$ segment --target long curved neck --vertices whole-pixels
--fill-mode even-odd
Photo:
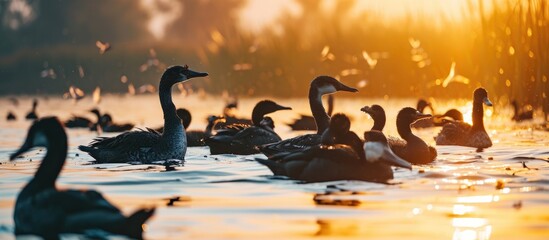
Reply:
[[[327,103],[328,105],[327,114],[328,116],[332,116],[332,115],[334,108],[334,99],[333,95],[328,95],[328,99]]]
[[[25,188],[24,191],[30,191],[34,192],[38,190],[55,187],[55,183],[63,167],[67,153],[67,141],[66,136],[63,132],[63,137],[61,140],[57,139],[48,139],[48,143],[47,152],[38,169],[34,177]]]
[[[472,128],[475,130],[484,130],[483,117],[484,113],[483,109],[483,105],[482,101],[479,101],[475,99],[473,102],[473,108],[472,119],[473,123]]]
[[[519,109],[518,104],[514,102],[512,105],[513,105],[514,111],[514,116],[517,117],[518,117],[519,113]]]
[[[211,120],[213,121],[208,121],[208,123],[206,127],[205,132],[204,132],[206,137],[208,137],[212,136],[212,131],[214,126],[217,122],[217,120]]]
[[[101,116],[99,112],[93,112],[97,119],[97,123],[99,123],[101,118]]]
[[[260,110],[259,107],[255,107],[253,110],[252,115],[252,122],[254,126],[260,127],[262,125],[260,124],[265,114],[264,111]]]
[[[373,118],[374,122],[374,124],[372,128],[370,129],[373,130],[382,131],[386,123],[386,118],[385,113],[381,114],[378,114]]]
[[[322,104],[322,96],[319,92],[317,88],[311,87],[309,91],[309,101],[312,114],[315,120],[315,121],[317,128],[317,134],[321,134],[328,128],[330,120],[330,118],[326,112]]]
[[[407,119],[399,118],[397,116],[397,130],[399,134],[402,138],[406,140],[413,136],[414,136],[411,130],[410,124],[412,123]]]
[[[168,134],[178,128],[178,127],[183,128],[181,123],[181,119],[177,116],[176,111],[175,105],[173,104],[172,97],[171,87],[173,86],[173,83],[169,83],[164,79],[162,79],[159,86],[159,94],[161,106],[163,111],[164,119],[164,130],[163,135]]]

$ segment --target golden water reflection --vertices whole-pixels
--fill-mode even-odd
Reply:
[[[455,228],[452,239],[455,240],[471,240],[475,239],[480,240],[485,240],[489,239],[492,231],[492,227],[485,218],[454,218],[452,221],[452,226]]]
[[[473,196],[469,196],[457,197],[456,202],[460,204],[454,204],[452,214],[457,217],[452,218],[452,225],[454,228],[453,238],[451,239],[458,240],[456,239],[462,240],[477,239],[484,240],[489,239],[492,232],[492,227],[486,218],[470,217],[466,217],[473,215],[477,208],[477,207],[465,204],[486,204],[499,201],[500,197],[497,195],[477,195]],[[505,188],[501,190],[508,189],[509,188]]]

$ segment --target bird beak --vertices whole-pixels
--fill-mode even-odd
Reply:
[[[291,107],[287,107],[279,105],[278,104],[279,109],[277,110],[292,110],[292,108]]]
[[[18,150],[14,153],[10,155],[10,161],[12,161],[16,159],[19,156],[24,153],[29,151],[33,146],[31,138],[27,137],[25,141],[22,146],[21,146],[19,150]]]
[[[189,79],[197,77],[203,77],[208,76],[208,73],[196,72],[191,70],[187,70],[186,73],[186,78]]]
[[[488,106],[493,106],[492,102],[487,98],[489,97],[485,97],[483,100],[484,104]]]
[[[431,118],[433,116],[430,114],[426,114],[418,112],[417,112],[415,117],[415,121],[416,120],[427,118]]]
[[[383,152],[382,159],[386,164],[399,167],[405,168],[411,170],[412,170],[412,164],[403,159],[399,157],[387,146],[385,146]]]
[[[340,83],[339,86],[336,87],[337,90],[340,91],[354,92],[358,92],[358,89],[354,88],[348,86],[343,84],[344,83]]]
[[[365,106],[359,110],[361,110],[361,111],[366,113],[371,114],[372,112],[371,108],[369,106]]]

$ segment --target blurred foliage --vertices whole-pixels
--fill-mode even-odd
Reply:
[[[351,13],[355,4],[354,0],[335,1],[333,8],[326,12],[317,0],[296,0],[303,10],[300,15],[284,14],[272,26],[258,33],[251,33],[237,26],[238,12],[244,5],[245,0],[215,1],[178,0],[183,7],[183,14],[167,27],[164,40],[155,40],[147,30],[148,12],[135,1],[127,0],[113,1],[59,0],[53,1],[30,1],[38,7],[38,15],[35,21],[17,30],[5,27],[0,30],[0,93],[61,93],[71,85],[77,85],[88,92],[98,85],[106,91],[126,91],[126,86],[118,80],[123,73],[137,86],[148,83],[156,84],[161,67],[141,72],[138,68],[150,59],[149,49],[155,49],[162,66],[173,64],[188,64],[194,69],[210,72],[210,78],[203,81],[192,81],[193,86],[215,94],[225,92],[232,95],[272,95],[284,97],[305,96],[311,79],[320,74],[335,76],[344,82],[361,88],[360,96],[377,97],[470,97],[474,88],[482,86],[488,89],[491,99],[505,105],[512,99],[548,109],[549,50],[546,46],[549,41],[549,25],[547,0],[470,0],[467,8],[463,9],[461,22],[443,17],[411,14],[388,22],[374,12],[363,12],[356,16]],[[443,84],[455,62],[455,74],[471,80],[468,84],[458,83]],[[94,46],[96,39],[112,43],[112,50],[101,56]],[[58,75],[56,79],[40,78],[40,71],[52,67]],[[1,18],[5,18],[7,0],[0,3]],[[77,67],[81,65],[87,74],[83,77],[79,76]]]

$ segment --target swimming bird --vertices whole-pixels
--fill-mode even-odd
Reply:
[[[123,124],[114,123],[110,114],[103,114],[105,115],[101,116],[100,123],[103,132],[122,132],[131,130],[134,126],[134,124],[128,123],[121,123]]]
[[[533,110],[531,106],[529,104],[526,109],[521,109],[521,108],[516,100],[513,100],[511,103],[513,107],[514,111],[514,114],[512,118],[513,121],[519,122],[527,120],[532,120],[533,118]]]
[[[281,110],[291,110],[291,108],[282,106],[270,100],[264,100],[257,103],[252,112],[252,119],[253,125],[249,127],[240,125],[230,125],[235,128],[219,130],[216,135],[205,139],[206,144],[210,147],[211,154],[226,154],[228,153],[244,155],[258,153],[257,145],[258,146],[279,141],[282,139],[273,131],[274,125],[272,119],[264,117],[266,115]]]
[[[208,123],[204,131],[196,130],[186,131],[187,139],[187,146],[191,147],[194,146],[206,146],[204,139],[208,137],[212,136],[213,127],[217,121],[221,121],[224,117],[211,115],[207,119]],[[177,108],[176,112],[178,116],[182,121],[183,126],[185,130],[187,130],[192,120],[192,115],[187,109],[183,108]],[[163,132],[164,128],[162,127],[154,130],[159,132]]]
[[[369,106],[365,106],[360,110],[368,114],[373,118],[374,124],[371,129],[372,130],[383,131],[383,129],[386,123],[386,115],[384,109],[379,105],[373,104],[375,105]]]
[[[15,114],[11,111],[9,111],[6,117],[6,120],[9,121],[15,121],[17,118]]]
[[[296,130],[316,130],[316,125],[314,117],[310,115],[305,115],[301,114],[299,119],[295,119],[293,123],[286,124],[289,126],[295,131]],[[331,116],[333,111],[334,101],[333,95],[328,95],[328,99],[327,104],[328,105],[327,112],[328,116]]]
[[[97,108],[95,108],[89,111],[89,112],[93,113],[96,117],[96,122],[91,124],[89,128],[90,131],[98,131],[98,126],[100,126],[101,120],[101,116],[102,116],[100,112]]]
[[[487,148],[492,146],[492,142],[484,127],[483,118],[484,112],[483,105],[492,106],[492,104],[488,97],[487,91],[483,88],[478,88],[474,91],[473,98],[473,111],[472,116],[473,124],[471,125],[464,122],[453,122],[445,124],[439,134],[435,138],[437,145],[454,145],[474,147],[480,149]]]
[[[15,205],[14,218],[16,235],[37,235],[45,239],[58,239],[60,233],[84,233],[90,230],[102,230],[110,233],[122,235],[142,240],[143,225],[154,213],[154,208],[144,208],[139,210],[127,217],[122,214],[120,210],[107,201],[99,192],[91,190],[75,190],[71,189],[63,190],[57,190],[55,182],[63,167],[67,153],[67,136],[63,127],[56,117],[46,117],[33,123],[21,148],[10,156],[10,162],[35,147],[45,147],[47,152],[34,176],[18,195]]]
[[[412,123],[410,127],[417,128],[430,128],[435,126],[434,122],[433,117],[429,118],[425,118],[419,119]],[[425,113],[425,108],[429,107],[431,111],[431,112],[434,116],[434,110],[431,103],[424,99],[419,99],[417,105],[416,110],[420,112],[421,113]]]
[[[90,128],[93,123],[91,120],[85,117],[73,115],[70,119],[64,122],[64,126],[67,128]]]
[[[425,109],[428,108],[431,110],[431,113],[434,113],[434,110],[431,103],[426,100],[421,98],[421,99],[418,100],[417,106],[416,108],[419,112],[424,113],[425,113]]]
[[[253,125],[253,124],[251,119],[237,117],[234,113],[234,110],[238,108],[238,103],[236,99],[234,101],[230,102],[224,107],[223,111],[223,115],[224,121],[217,121],[215,125],[214,124],[214,129],[218,130],[221,129],[231,128],[230,125],[238,125],[249,126]]]
[[[389,144],[392,150],[400,157],[413,164],[424,164],[432,162],[436,159],[437,153],[436,149],[431,146],[428,146],[423,140],[412,133],[410,126],[412,123],[420,119],[431,117],[431,114],[424,114],[413,108],[409,107],[406,107],[399,111],[397,118],[397,131],[402,139],[394,138],[389,138]]]
[[[449,122],[456,121],[463,121],[463,115],[459,110],[455,109],[448,109],[444,114],[440,115],[436,115],[433,117],[435,126],[442,126],[447,123]]]
[[[390,166],[395,166],[412,169],[411,164],[395,155],[387,145],[387,140],[381,131],[369,131],[364,134],[366,141],[361,148],[364,155],[359,155],[356,148],[343,144],[325,145],[325,144],[308,147],[300,151],[283,153],[283,156],[276,156],[278,159],[255,159],[260,163],[266,166],[276,175],[286,176],[291,179],[309,182],[317,182],[347,180],[356,180],[378,182],[385,182],[393,178],[393,172]]]
[[[38,104],[38,100],[37,99],[33,99],[33,106],[30,112],[26,115],[26,119],[29,120],[34,120],[38,119],[38,117],[36,113],[36,109]]]
[[[442,126],[448,122],[457,121],[463,121],[463,114],[459,110],[455,109],[451,109],[447,111],[442,115],[438,114],[434,114],[434,110],[431,103],[421,98],[418,102],[416,109],[423,114],[426,107],[429,107],[433,116],[431,118],[427,118],[419,119],[410,125],[414,128],[428,128],[438,126]]]
[[[115,132],[122,132],[131,130],[134,126],[134,124],[128,123],[118,124],[113,122],[112,116],[110,114],[106,113],[102,115],[98,109],[96,108],[95,108],[89,111],[95,115],[97,119],[95,123],[91,123],[89,127],[90,131]],[[98,125],[102,129],[98,130]]]
[[[322,104],[321,96],[328,94],[332,94],[339,91],[358,92],[357,89],[347,86],[332,77],[326,76],[319,76],[312,80],[309,89],[309,102],[312,114],[315,119],[317,130],[316,134],[308,134],[302,135],[271,144],[264,145],[259,147],[260,151],[268,157],[281,152],[285,152],[295,150],[300,150],[306,147],[321,144],[321,136],[328,127],[330,122],[330,117],[326,112]]]
[[[161,78],[159,85],[159,96],[164,116],[164,133],[159,133],[151,129],[139,130],[126,132],[114,137],[100,137],[91,142],[89,146],[79,146],[80,150],[87,152],[100,163],[113,163],[136,162],[148,163],[155,161],[174,159],[184,160],[186,152],[187,146],[186,134],[180,119],[177,115],[175,106],[172,100],[172,94],[171,89],[173,85],[183,82],[196,77],[204,77],[209,74],[192,71],[185,65],[184,67],[180,66],[173,66],[166,69]]]
[[[207,125],[204,131],[198,130],[193,130],[187,131],[187,138],[188,146],[206,146],[205,139],[206,139],[212,136],[213,128],[217,122],[222,121],[225,119],[221,116],[210,115],[207,119],[208,124]]]
[[[358,156],[363,156],[364,154],[362,147],[363,143],[361,139],[354,132],[350,130],[351,124],[349,117],[342,113],[338,113],[331,117],[330,124],[329,126],[321,136],[321,143],[326,145],[341,144],[347,145],[352,147],[357,152]]]

